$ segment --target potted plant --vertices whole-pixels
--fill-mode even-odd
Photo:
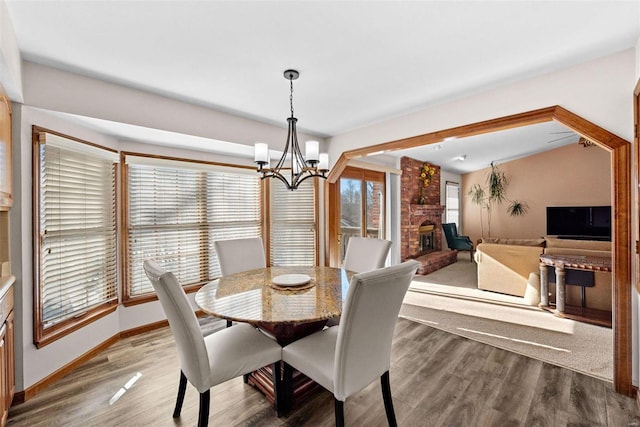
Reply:
[[[511,200],[506,197],[506,189],[508,185],[508,180],[506,174],[502,171],[492,161],[490,170],[487,176],[487,182],[484,187],[479,184],[474,184],[468,193],[472,202],[481,207],[480,215],[481,231],[484,236],[484,228],[482,218],[482,210],[486,208],[487,212],[488,235],[490,238],[491,220],[491,214],[494,207],[501,204],[506,201],[510,203],[506,211],[512,216],[521,216],[526,214],[528,210],[528,205],[524,202],[517,200]]]

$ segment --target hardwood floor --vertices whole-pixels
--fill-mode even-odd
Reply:
[[[392,392],[399,426],[621,426],[640,425],[640,411],[635,400],[616,394],[610,383],[400,318],[397,323],[390,371]],[[179,375],[178,361],[170,329],[165,328],[122,340],[34,398],[10,409],[8,426],[194,426],[197,420],[199,396],[192,386],[188,385],[181,419],[172,419]],[[297,405],[287,417],[277,418],[271,406],[260,393],[237,378],[212,389],[210,423],[214,426],[333,426],[333,397],[327,391],[318,391],[301,405]],[[386,426],[379,380],[345,402],[345,424],[353,426]],[[126,390],[125,385],[139,374],[138,380]],[[119,392],[125,391],[117,401],[113,397]]]

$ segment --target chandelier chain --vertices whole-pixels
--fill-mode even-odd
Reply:
[[[290,78],[290,103],[291,117],[294,117],[293,98],[293,80],[294,79]]]

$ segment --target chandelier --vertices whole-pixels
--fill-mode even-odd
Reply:
[[[326,179],[326,174],[329,169],[328,153],[319,153],[319,141],[306,141],[305,150],[306,159],[302,154],[298,141],[296,130],[297,118],[294,117],[293,100],[293,81],[299,78],[299,72],[295,70],[285,70],[284,76],[290,83],[290,108],[291,116],[287,118],[288,126],[288,133],[284,151],[275,167],[270,168],[270,157],[268,144],[260,142],[255,143],[255,162],[257,166],[257,172],[261,174],[261,179],[270,178],[276,178],[283,182],[289,190],[296,190],[301,183],[309,178],[319,178]]]

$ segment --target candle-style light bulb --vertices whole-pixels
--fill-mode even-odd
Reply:
[[[318,170],[323,171],[328,171],[329,169],[329,158],[328,153],[320,153],[319,156]]]
[[[306,142],[306,162],[309,163],[314,164],[312,163],[317,163],[319,159],[319,143],[320,142],[311,140]]]
[[[260,164],[266,164],[270,162],[268,144],[259,142],[254,144],[255,150],[255,155],[254,162]]]

